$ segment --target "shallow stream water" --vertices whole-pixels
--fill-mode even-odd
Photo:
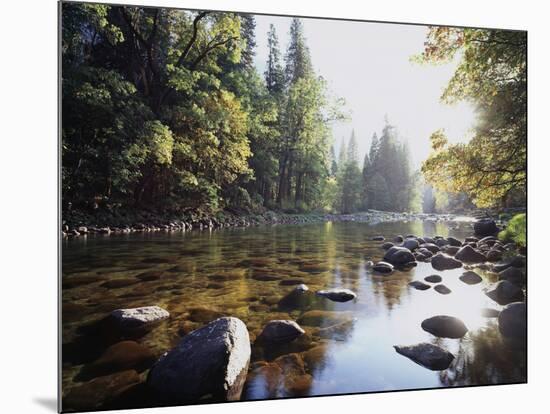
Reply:
[[[82,375],[83,367],[97,359],[110,343],[99,339],[83,329],[118,308],[158,305],[168,310],[172,316],[146,335],[135,340],[157,356],[170,349],[186,333],[222,315],[235,316],[246,322],[252,343],[267,321],[274,319],[296,319],[307,333],[289,345],[267,348],[253,344],[250,371],[241,399],[252,399],[522,382],[526,380],[526,352],[504,341],[498,331],[496,319],[482,316],[482,308],[502,309],[482,292],[495,277],[478,270],[484,282],[471,286],[458,280],[464,269],[437,271],[428,263],[384,277],[372,274],[365,262],[381,260],[384,254],[379,242],[370,240],[377,234],[392,240],[397,235],[452,236],[462,239],[473,234],[471,223],[413,221],[374,224],[345,222],[229,229],[202,232],[146,233],[115,236],[90,236],[64,241],[62,249],[62,331],[63,353],[62,383],[64,397],[74,392],[68,402],[76,409],[110,407],[114,391],[109,386]],[[436,343],[454,354],[456,358],[446,371],[431,371],[398,354],[392,346],[416,344],[420,342]],[[335,287],[349,288],[358,294],[355,301],[340,303],[314,296],[298,309],[285,309],[278,302],[299,283],[305,283],[312,291]],[[426,332],[419,326],[424,319],[439,314],[455,316],[463,320],[469,331],[463,339],[440,339]],[[439,274],[452,293],[443,296],[432,288],[425,291],[416,290],[407,284],[433,274]],[[139,381],[146,379],[147,368],[139,370]],[[128,398],[117,402],[118,406],[132,405]],[[116,365],[109,373],[117,373]],[[325,329],[338,324],[336,329]]]

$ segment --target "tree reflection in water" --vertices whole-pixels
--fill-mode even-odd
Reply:
[[[487,328],[481,329],[476,332],[470,332],[460,344],[459,351],[453,363],[449,369],[440,372],[439,376],[442,386],[480,385],[493,384],[518,383],[518,378],[526,378],[526,368],[527,362],[525,344],[506,339],[502,337],[495,322],[490,324]]]

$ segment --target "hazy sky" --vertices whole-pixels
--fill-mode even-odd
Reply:
[[[397,127],[400,137],[409,141],[415,168],[430,154],[429,137],[433,131],[443,127],[451,141],[465,141],[474,118],[473,109],[469,104],[445,105],[439,99],[443,90],[454,71],[457,62],[436,66],[411,63],[409,57],[422,51],[427,27],[405,25],[311,19],[303,19],[305,34],[315,70],[327,80],[332,94],[346,99],[346,108],[351,114],[351,122],[333,124],[333,132],[336,149],[344,136],[348,140],[353,128],[356,133],[361,157],[368,151],[372,135],[376,131],[379,137],[384,124],[384,115],[388,115],[389,121]],[[257,48],[256,63],[260,72],[264,73],[267,56],[267,34],[270,23],[274,24],[278,34],[282,56],[286,49],[291,18],[285,17],[256,16],[256,30]]]

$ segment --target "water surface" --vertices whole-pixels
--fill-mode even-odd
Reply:
[[[501,309],[499,305],[484,295],[483,290],[495,277],[478,270],[484,281],[472,287],[458,280],[464,269],[435,271],[428,262],[406,271],[398,271],[388,277],[373,275],[365,264],[370,260],[380,260],[384,253],[379,243],[370,239],[376,234],[391,240],[397,235],[452,236],[462,239],[472,234],[471,223],[413,221],[370,225],[366,223],[332,223],[229,229],[202,232],[146,233],[115,236],[92,236],[63,241],[63,390],[65,395],[75,387],[86,388],[89,379],[78,376],[83,367],[98,357],[109,343],[93,339],[81,329],[117,308],[157,305],[168,310],[173,316],[137,341],[158,355],[170,349],[186,333],[221,315],[237,316],[246,323],[253,341],[267,321],[274,319],[301,319],[307,311],[329,311],[326,318],[302,324],[307,334],[290,345],[266,348],[254,344],[249,376],[242,398],[249,399],[520,382],[526,381],[525,352],[502,340],[495,319],[482,317],[482,308]],[[430,342],[444,347],[456,356],[452,364],[446,371],[431,371],[396,353],[393,346],[419,343]],[[298,283],[305,283],[313,290],[336,287],[348,288],[357,293],[357,300],[340,304],[315,296],[299,309],[286,309],[277,303]],[[420,324],[424,319],[439,314],[453,315],[463,320],[470,332],[462,339],[439,339],[422,330]],[[443,296],[433,289],[418,291],[408,286],[408,282],[438,273],[452,293]],[[88,398],[104,400],[104,390],[90,386]],[[338,329],[322,329],[333,324],[333,316],[341,323]],[[152,280],[142,280],[145,272],[153,272]],[[147,378],[145,370],[140,373],[141,379]]]

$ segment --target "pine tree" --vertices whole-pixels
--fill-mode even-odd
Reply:
[[[249,69],[254,67],[254,60],[256,43],[255,36],[255,31],[256,23],[254,15],[248,14],[240,15],[241,25],[241,31],[240,36],[245,42],[245,46],[241,52],[241,57],[240,64],[245,68]]]
[[[293,18],[291,24],[289,36],[290,38],[288,47],[285,58],[286,65],[285,70],[286,82],[289,84],[295,82],[301,78],[305,78],[312,75],[313,71],[309,50],[305,42],[305,38],[303,32],[303,22],[298,18]]]
[[[281,64],[280,57],[279,43],[275,27],[272,23],[268,33],[268,58],[265,72],[264,73],[266,84],[268,91],[273,94],[280,94],[284,89],[284,72]]]

